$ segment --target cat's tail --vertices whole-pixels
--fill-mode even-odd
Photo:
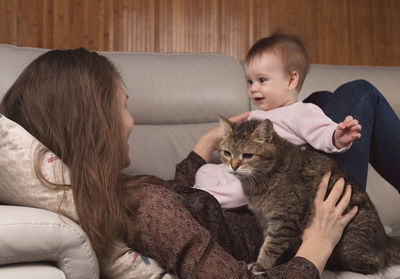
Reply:
[[[387,253],[388,257],[388,265],[400,265],[400,238],[389,238],[389,244]]]

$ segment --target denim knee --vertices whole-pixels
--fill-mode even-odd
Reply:
[[[372,101],[372,103],[376,103],[378,99],[382,97],[382,95],[376,87],[372,84],[366,80],[362,79],[358,79],[358,80],[351,81],[344,84],[338,87],[335,91],[336,92],[341,92],[351,90],[352,95],[357,97],[360,101],[364,99],[369,100],[368,99]]]

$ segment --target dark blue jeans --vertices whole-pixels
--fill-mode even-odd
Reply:
[[[352,115],[362,125],[361,138],[353,143],[352,147],[346,152],[339,154],[329,154],[338,162],[339,166],[360,182],[361,185],[365,190],[368,167],[368,162],[392,185],[400,192],[400,120],[384,97],[373,85],[366,81],[362,80],[357,80],[345,84],[336,89],[334,93],[325,91],[315,92],[305,99],[304,102],[310,102],[318,105],[334,122],[340,122],[344,120],[347,115]]]

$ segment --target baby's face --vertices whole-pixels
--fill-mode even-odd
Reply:
[[[248,82],[248,94],[252,102],[261,110],[268,110],[292,104],[292,103],[297,102],[297,92],[294,93],[289,89],[290,75],[285,71],[284,66],[279,56],[275,54],[271,53],[269,54],[264,54],[261,56],[256,58],[245,65],[246,78]]]

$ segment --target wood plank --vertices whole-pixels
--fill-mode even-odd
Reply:
[[[231,55],[240,60],[244,58],[250,46],[258,39],[277,31],[289,33],[299,36],[303,41],[308,51],[312,63],[362,65],[400,65],[400,18],[400,0],[394,0],[227,0],[0,0],[0,43],[7,43],[16,45],[49,48],[74,48],[82,46],[92,50],[106,50],[164,52],[216,52]]]
[[[17,18],[17,11],[18,7],[17,5],[18,1],[0,0],[0,43],[3,43],[17,45],[17,27],[18,23]]]
[[[22,46],[40,46],[41,37],[42,15],[41,17],[42,9],[42,0],[35,0],[27,1],[21,0],[17,0],[17,11],[16,9],[17,17],[17,26],[16,31],[17,33],[16,44]]]

